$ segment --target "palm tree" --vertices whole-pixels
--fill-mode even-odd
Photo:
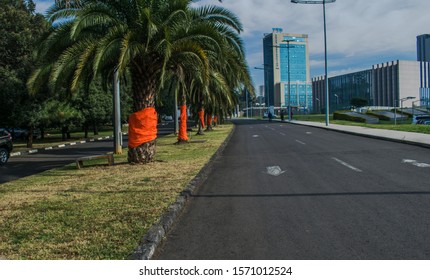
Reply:
[[[237,35],[242,28],[238,19],[226,9],[212,6],[192,8],[190,0],[82,0],[80,1],[59,1],[62,5],[54,5],[48,12],[51,21],[57,23],[38,50],[40,65],[28,81],[29,90],[36,92],[47,80],[52,90],[65,87],[75,92],[80,83],[88,84],[95,76],[102,76],[105,82],[110,81],[115,70],[122,78],[128,74],[131,78],[134,115],[130,116],[128,161],[132,163],[145,163],[153,161],[155,153],[157,116],[154,108],[156,95],[162,88],[169,74],[176,73],[180,70],[193,72],[193,69],[200,69],[202,82],[208,84],[210,63],[210,56],[227,43],[239,52],[243,50]]]

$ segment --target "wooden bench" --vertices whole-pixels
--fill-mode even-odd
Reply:
[[[114,164],[114,160],[113,153],[107,153],[109,154],[97,155],[83,157],[76,159],[76,164],[78,169],[81,169],[83,166],[83,162],[86,161],[97,159],[101,159],[106,158],[108,162],[109,167],[110,166]]]

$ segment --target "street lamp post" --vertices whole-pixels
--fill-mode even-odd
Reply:
[[[416,102],[420,102],[423,100],[415,100],[417,101],[413,101],[412,104],[412,111],[413,109],[412,114],[414,117],[415,113],[415,104]]]
[[[333,95],[336,97],[336,111],[338,108],[338,104],[339,106],[338,102],[339,104],[339,96],[336,94]]]
[[[326,25],[326,17],[325,4],[328,3],[332,3],[336,1],[337,0],[327,0],[317,1],[297,0],[291,0],[292,3],[301,4],[322,4],[323,6],[323,11],[324,31],[324,42],[325,62],[325,81],[326,101],[326,126],[330,125],[329,124],[329,93],[328,82],[327,53],[327,46]]]
[[[321,109],[320,99],[319,98],[315,98],[318,102],[318,111],[317,112],[319,113]]]
[[[122,138],[121,123],[120,102],[120,80],[118,70],[115,69],[114,74],[113,84],[114,90],[114,99],[113,97],[114,105],[114,153],[117,154],[122,154],[122,143],[123,145]]]
[[[415,97],[410,96],[408,97],[407,97],[400,99],[401,103],[401,117],[403,114],[403,101],[408,100],[415,99]]]
[[[401,103],[401,118],[403,115],[403,101],[408,100],[415,99],[415,97],[410,96],[408,97],[402,98],[399,100],[394,100],[394,115],[395,125],[397,125],[397,116],[396,112],[397,110],[396,105],[397,101],[400,101]]]
[[[269,69],[266,68],[266,64],[263,64],[263,67],[254,67],[254,69],[261,70],[265,71],[264,72],[264,78],[265,82],[263,86],[264,90],[265,99],[267,99],[267,108],[271,107],[270,106],[270,99],[269,90],[265,88],[269,86],[268,85],[267,81],[268,80],[267,76],[266,75],[269,70]],[[267,80],[266,79],[267,78]]]

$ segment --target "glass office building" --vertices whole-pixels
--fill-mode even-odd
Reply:
[[[309,70],[309,60],[308,37],[306,34],[297,34],[283,33],[282,28],[273,28],[273,32],[264,36],[263,43],[265,82],[265,91],[267,95],[266,103],[276,107],[288,107],[288,104],[297,109],[304,110],[312,110],[312,89]]]

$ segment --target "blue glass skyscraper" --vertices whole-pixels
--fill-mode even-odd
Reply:
[[[312,86],[310,78],[309,65],[309,59],[308,36],[305,34],[297,34],[283,33],[282,28],[273,28],[273,32],[264,36],[263,45],[265,76],[265,92],[269,94],[266,98],[266,104],[277,107],[287,107],[289,103],[293,109],[310,111],[312,108]]]

